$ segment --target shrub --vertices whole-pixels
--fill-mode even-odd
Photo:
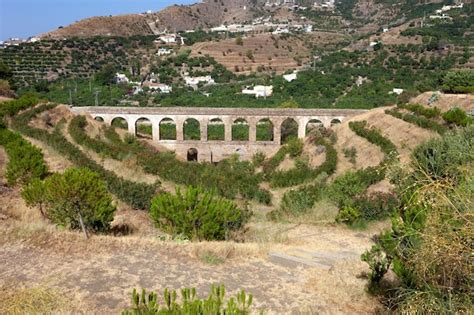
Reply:
[[[373,283],[378,283],[384,276],[388,270],[391,264],[391,260],[381,248],[380,246],[376,245],[371,248],[361,255],[361,260],[368,264],[371,271],[369,275],[369,280]]]
[[[377,192],[356,197],[353,201],[353,206],[358,209],[358,210],[361,215],[360,217],[365,221],[379,220],[387,218],[391,214],[397,209],[399,205],[399,201],[395,194],[387,193]]]
[[[417,115],[420,115],[425,117],[429,119],[435,118],[440,116],[441,112],[438,108],[428,108],[424,106],[417,104],[407,104],[403,105],[398,105],[399,108],[405,109],[410,111]]]
[[[293,138],[289,139],[286,145],[287,145],[287,151],[290,156],[294,158],[299,156],[302,154],[304,145],[303,141],[297,138]]]
[[[381,252],[376,248],[364,257],[371,265],[380,266],[375,268],[371,266],[372,271],[378,269],[377,276],[370,277],[374,281],[380,280],[386,270],[386,264],[390,265],[390,261],[384,262],[383,257],[391,258],[393,270],[400,280],[400,284],[383,292],[393,303],[387,306],[399,313],[468,313],[472,307],[472,271],[473,205],[472,197],[474,184],[473,169],[474,158],[473,153],[474,126],[469,126],[454,133],[448,133],[439,139],[435,139],[421,145],[415,151],[412,157],[412,162],[409,169],[399,168],[393,171],[396,188],[402,202],[393,217],[391,230],[379,236]]]
[[[321,165],[313,169],[309,167],[307,160],[300,159],[296,160],[295,167],[287,171],[276,171],[270,175],[270,183],[272,187],[289,187],[304,183],[316,178],[321,174],[324,173],[331,175],[335,172],[337,164],[337,152],[331,144],[324,139],[316,138],[315,144],[318,145],[324,146],[326,151],[326,161]],[[292,150],[294,153],[301,152],[302,147],[294,145],[297,148],[292,148],[291,141],[287,146],[287,151]]]
[[[341,209],[336,217],[336,222],[341,223],[351,224],[359,220],[361,216],[361,215],[360,211],[356,208],[351,206],[345,206],[345,207]]]
[[[176,194],[165,193],[157,196],[153,199],[150,211],[150,216],[157,226],[166,232],[175,235],[182,234],[191,239],[202,240],[224,240],[230,238],[232,232],[236,232],[242,229],[252,214],[246,209],[239,209],[236,204],[229,200],[217,196],[211,192],[204,192],[202,189],[189,186],[183,194],[180,189],[176,189]]]
[[[385,173],[379,168],[368,167],[368,168],[360,170],[354,172],[350,171],[336,178],[328,188],[328,196],[338,207],[342,208],[346,206],[354,206],[354,198],[363,194],[369,186],[374,184],[384,179]]]
[[[432,130],[442,135],[443,134],[448,130],[445,126],[438,124],[438,123],[424,117],[408,114],[401,113],[395,110],[386,110],[385,113],[387,114],[403,120],[409,123],[411,123],[423,128]]]
[[[453,124],[457,126],[466,126],[471,123],[472,123],[472,120],[462,109],[455,107],[446,112],[442,115],[443,119],[449,124]]]
[[[387,157],[389,155],[393,152],[398,154],[396,146],[387,138],[383,137],[379,131],[375,129],[367,129],[367,121],[359,121],[357,122],[349,122],[349,126],[357,135],[366,139],[370,142],[380,147]]]
[[[24,139],[18,134],[6,129],[0,129],[0,145],[4,146],[6,152],[9,158],[6,170],[6,177],[9,185],[24,184],[35,178],[44,178],[48,173],[48,168],[44,160],[42,151]]]
[[[107,230],[114,217],[114,213],[116,209],[112,202],[112,198],[107,191],[104,183],[98,174],[84,168],[80,169],[71,168],[67,170],[62,174],[57,173],[47,178],[44,182],[38,181],[33,181],[24,188],[22,195],[28,206],[40,206],[41,212],[44,207],[44,214],[54,223],[73,229],[82,229],[87,238],[87,230],[99,231],[103,231]]]
[[[357,155],[357,151],[355,147],[350,147],[352,148],[344,148],[343,151],[345,157],[353,164],[357,163],[356,162]]]
[[[251,294],[247,294],[242,290],[235,296],[226,301],[225,296],[225,288],[222,284],[221,286],[212,286],[211,291],[208,297],[204,299],[197,298],[197,293],[195,288],[190,289],[186,288],[181,290],[181,299],[178,300],[176,291],[164,290],[163,297],[164,304],[162,306],[158,299],[158,295],[154,292],[147,293],[144,289],[140,294],[134,289],[132,295],[132,301],[133,305],[131,310],[125,310],[122,315],[156,315],[161,314],[166,315],[191,314],[214,315],[246,315],[252,313],[251,305],[252,307],[253,298]]]

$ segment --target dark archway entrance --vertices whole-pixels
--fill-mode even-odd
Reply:
[[[198,150],[194,148],[190,148],[187,153],[187,161],[190,162],[197,162],[198,160]]]
[[[281,142],[282,144],[286,144],[290,139],[294,138],[298,138],[298,124],[295,120],[291,118],[288,118],[282,123],[281,128]]]

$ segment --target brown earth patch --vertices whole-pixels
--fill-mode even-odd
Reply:
[[[436,107],[444,112],[454,107],[459,107],[465,111],[469,111],[474,109],[474,94],[453,94],[437,93],[439,100],[431,105]],[[428,105],[428,101],[435,92],[425,92],[411,99],[410,102],[415,104]]]
[[[303,66],[294,59],[299,57],[302,62],[306,61],[310,54],[309,43],[313,43],[321,45],[335,43],[343,39],[342,35],[336,33],[324,32],[315,32],[310,35],[300,36],[292,36],[287,39],[283,39],[280,35],[274,35],[266,33],[247,36],[243,38],[243,45],[237,45],[235,39],[222,40],[218,42],[207,42],[197,43],[191,47],[192,51],[191,56],[196,57],[202,55],[208,55],[212,57],[231,71],[243,74],[248,74],[252,72],[257,72],[258,67],[264,71],[275,71],[280,74],[291,69],[298,69]],[[253,60],[249,59],[247,54],[250,50],[253,56]]]

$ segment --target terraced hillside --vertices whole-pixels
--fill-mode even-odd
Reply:
[[[88,78],[108,63],[112,63],[125,70],[131,66],[135,60],[139,60],[144,64],[148,64],[158,47],[153,43],[154,37],[106,38],[95,37],[87,39],[45,40],[35,43],[23,44],[19,46],[11,46],[0,50],[0,60],[6,64],[12,71],[15,79],[21,85],[42,80],[54,80],[67,77]]]
[[[322,48],[329,45],[334,45],[340,42],[346,37],[340,34],[325,32],[317,32],[310,35],[303,35],[287,36],[267,34],[258,34],[244,37],[242,45],[238,44],[235,39],[231,39],[209,42],[196,43],[191,47],[193,56],[204,55],[209,55],[235,73],[246,74],[253,72],[275,72],[279,74],[291,69],[299,69],[310,61],[311,51],[312,47]]]

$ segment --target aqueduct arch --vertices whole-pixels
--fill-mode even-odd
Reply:
[[[177,155],[184,159],[188,159],[188,150],[192,149],[196,150],[199,161],[218,161],[231,155],[237,153],[243,158],[249,159],[257,152],[262,152],[269,156],[276,153],[281,145],[282,127],[285,121],[296,121],[295,127],[291,134],[304,138],[307,134],[307,126],[314,124],[320,124],[329,129],[332,124],[343,121],[347,118],[367,112],[365,110],[311,109],[262,108],[258,109],[244,108],[226,108],[152,107],[72,107],[72,111],[78,114],[88,114],[95,118],[101,117],[105,124],[111,125],[113,120],[123,118],[130,133],[137,134],[139,120],[146,120],[149,124],[148,128],[154,141],[171,150],[176,151]],[[246,130],[244,140],[232,141],[235,121],[239,127]],[[187,135],[188,129],[192,130],[193,136]]]

